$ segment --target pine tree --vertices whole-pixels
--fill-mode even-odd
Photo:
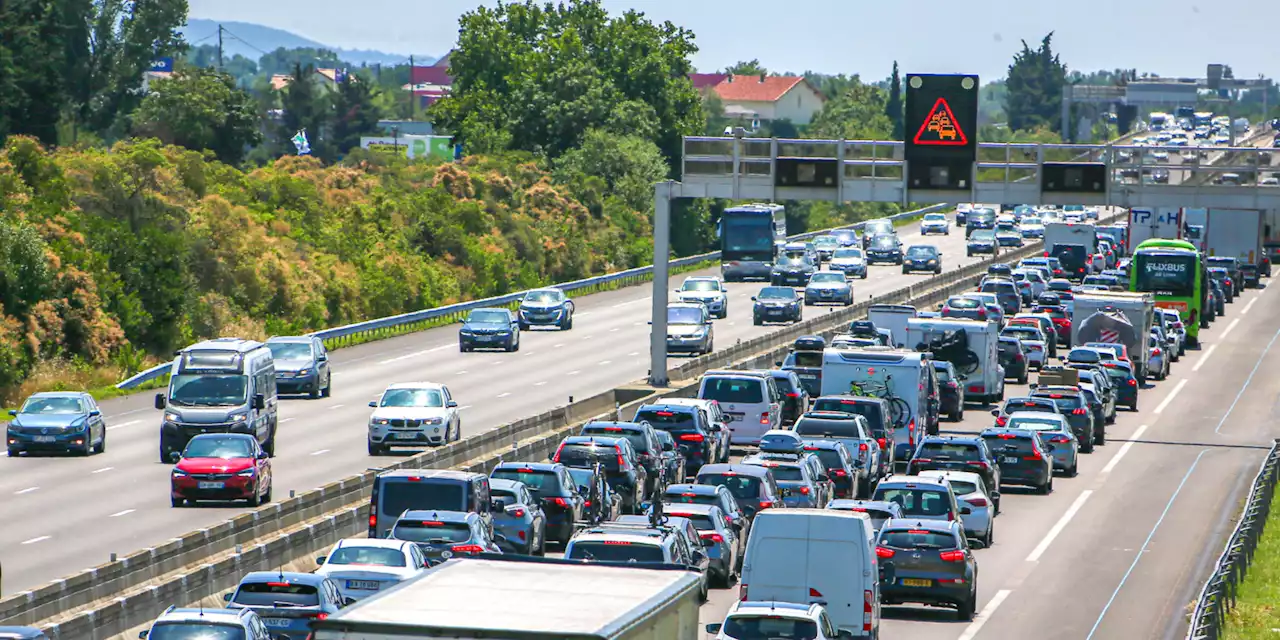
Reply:
[[[323,97],[319,92],[315,79],[316,69],[310,64],[304,65],[296,63],[288,84],[281,92],[281,106],[283,111],[278,139],[280,153],[291,153],[294,148],[290,140],[297,132],[305,129],[313,154],[322,157],[324,148],[323,139],[324,111]]]
[[[886,114],[893,124],[892,140],[904,140],[904,115],[902,93],[902,84],[898,63],[895,59],[893,65],[889,91],[889,97],[886,104]]]
[[[331,95],[333,106],[333,119],[330,151],[335,154],[344,154],[360,144],[360,135],[375,132],[381,114],[375,102],[376,97],[372,86],[356,75],[351,74],[342,82],[338,83]]]
[[[1059,131],[1063,84],[1066,82],[1067,68],[1051,50],[1052,31],[1042,41],[1038,49],[1032,50],[1024,40],[1021,49],[1010,66],[1006,83],[1007,91],[1005,108],[1009,127],[1012,131],[1029,130],[1044,126],[1053,131]]]

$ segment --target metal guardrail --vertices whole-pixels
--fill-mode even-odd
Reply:
[[[514,293],[401,314],[322,330],[308,334],[328,342],[359,335],[382,332],[398,327],[444,319],[451,323],[461,321],[469,311],[480,308],[509,306],[518,303],[528,291],[520,291]],[[649,280],[652,276],[653,266],[647,266],[578,280],[553,286],[569,293],[573,291],[614,284],[630,285]],[[169,373],[172,363],[165,362],[128,378],[114,385],[119,389],[131,389],[149,381],[161,378]],[[670,260],[670,267],[677,268],[714,260],[720,256],[719,251]],[[939,204],[887,217],[895,222],[946,209],[951,205]],[[789,240],[803,240],[841,229],[861,229],[865,222],[793,235]]]
[[[1254,480],[1240,519],[1217,562],[1213,572],[1199,593],[1186,638],[1190,640],[1216,640],[1222,636],[1228,615],[1235,606],[1240,586],[1246,576],[1254,554],[1262,537],[1280,474],[1280,440],[1275,440]]]

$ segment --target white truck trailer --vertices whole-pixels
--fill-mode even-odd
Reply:
[[[1081,245],[1085,247],[1089,256],[1097,253],[1097,243],[1096,228],[1092,223],[1082,222],[1052,222],[1044,225],[1044,232],[1043,241],[1045,250],[1052,255],[1056,244],[1066,244]]]
[[[1146,379],[1149,354],[1147,338],[1155,320],[1154,294],[1143,292],[1092,292],[1076,294],[1072,316],[1072,345],[1081,346],[1090,342],[1103,342],[1124,344],[1131,360],[1135,366],[1135,375],[1140,382]],[[1105,317],[1110,312],[1117,312],[1123,315],[1129,326],[1108,321]]]
[[[1183,239],[1182,227],[1183,217],[1181,208],[1164,207],[1158,208],[1136,207],[1129,210],[1129,246],[1131,250],[1146,240],[1157,238],[1164,239]]]
[[[700,599],[699,577],[694,573],[673,568],[648,568],[615,566],[540,558],[530,559],[467,558],[451,560],[393,588],[312,624],[314,640],[403,640],[427,638],[509,640],[699,640],[702,634],[698,622]]]

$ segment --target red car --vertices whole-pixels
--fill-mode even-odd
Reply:
[[[271,501],[272,473],[270,457],[259,445],[255,437],[247,434],[219,433],[197,435],[189,441],[171,474],[171,505],[178,508],[189,502],[204,501],[226,501],[245,500],[252,508]]]

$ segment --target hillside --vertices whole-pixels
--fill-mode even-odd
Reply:
[[[389,65],[404,64],[411,53],[415,54],[415,62],[421,65],[432,64],[438,58],[413,52],[393,53],[370,50],[358,50],[344,49],[324,44],[285,30],[253,23],[190,18],[186,26],[180,30],[189,44],[193,45],[216,44],[218,24],[224,27],[223,47],[225,55],[229,58],[239,54],[251,60],[258,60],[263,54],[282,47],[286,49],[305,48],[320,48],[334,51],[343,60],[354,65],[371,65],[378,64]]]

